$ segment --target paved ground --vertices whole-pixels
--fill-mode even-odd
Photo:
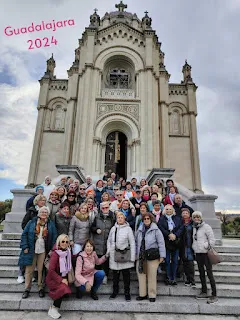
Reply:
[[[155,314],[139,314],[135,313],[131,314],[125,313],[92,313],[70,312],[62,312],[62,316],[61,319],[66,320],[240,320],[240,315],[239,317],[229,316],[225,316],[195,315],[185,315]],[[50,319],[46,312],[28,312],[0,311],[0,319],[3,320],[45,320]]]

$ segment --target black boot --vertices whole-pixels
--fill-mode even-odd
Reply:
[[[90,296],[91,296],[93,300],[98,300],[99,299],[96,292],[95,292],[91,290]]]
[[[25,299],[29,297],[30,291],[29,290],[25,290],[23,294],[22,295],[22,299]]]

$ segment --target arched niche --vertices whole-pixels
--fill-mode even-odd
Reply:
[[[67,110],[66,105],[66,100],[62,98],[56,98],[58,99],[54,99],[49,102],[48,107],[46,111],[45,124],[45,129],[49,130],[58,131],[64,131],[65,126],[66,110]]]
[[[178,135],[180,136],[189,135],[189,116],[187,112],[187,108],[182,104],[178,102],[174,102],[169,105],[169,133],[173,135]]]

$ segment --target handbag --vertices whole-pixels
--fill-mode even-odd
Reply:
[[[221,262],[221,261],[220,257],[218,253],[215,249],[210,246],[209,247],[207,254],[211,264],[214,265],[215,265]]]
[[[150,261],[160,259],[159,249],[157,248],[152,248],[145,250],[145,254],[146,260]]]
[[[117,229],[116,227],[115,236],[115,244],[114,261],[117,262],[130,262],[131,260],[131,251],[129,246],[122,250],[121,250],[116,247],[116,239],[117,233]]]
[[[50,260],[52,252],[52,250],[50,250],[46,257],[44,261],[44,265],[47,270],[49,269]]]
[[[71,284],[75,282],[75,277],[73,268],[71,268],[70,273],[69,271],[67,275],[68,277],[68,283]]]

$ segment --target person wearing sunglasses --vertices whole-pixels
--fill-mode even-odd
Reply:
[[[107,250],[107,242],[109,234],[111,229],[114,225],[116,221],[114,213],[110,210],[109,202],[105,201],[107,202],[102,202],[100,205],[100,210],[98,214],[96,216],[91,227],[91,230],[95,247],[96,252],[98,257],[100,257],[106,254]],[[107,284],[108,277],[109,271],[109,260],[107,259],[101,266],[105,273],[105,278],[104,276],[103,284]]]
[[[195,297],[198,299],[207,299],[208,297],[207,303],[209,304],[216,303],[218,300],[217,296],[215,280],[213,275],[212,266],[207,253],[210,247],[213,247],[215,244],[215,239],[213,231],[211,226],[203,221],[202,213],[199,211],[194,211],[192,215],[193,225],[193,243],[192,247],[195,253],[199,271],[201,284],[202,288],[200,294]],[[206,283],[205,268],[211,285],[212,295],[209,297],[207,293],[207,285]]]
[[[80,205],[79,204],[76,200],[77,196],[76,192],[70,190],[69,192],[68,190],[67,196],[67,200],[66,198],[65,202],[68,202],[70,209],[70,215],[73,216],[74,216],[76,212],[79,208]]]
[[[85,203],[86,197],[86,186],[83,184],[79,186],[79,193],[77,197],[77,203],[82,204],[84,201]]]
[[[152,214],[147,212],[142,215],[143,224],[139,228],[137,232],[135,237],[136,241],[136,257],[137,261],[136,268],[138,277],[139,287],[139,295],[135,300],[141,301],[149,298],[149,302],[155,302],[157,293],[157,272],[160,262],[161,264],[166,256],[165,243],[164,238],[162,233],[154,222],[154,218]],[[152,256],[149,254],[152,253]]]
[[[48,313],[49,316],[54,319],[57,319],[61,317],[59,311],[63,298],[71,293],[70,284],[68,280],[68,274],[72,271],[71,255],[70,242],[68,237],[66,234],[62,234],[57,237],[56,243],[53,249],[50,259],[49,267],[46,279],[46,283],[49,289],[49,296],[53,299],[53,303],[50,307]]]

